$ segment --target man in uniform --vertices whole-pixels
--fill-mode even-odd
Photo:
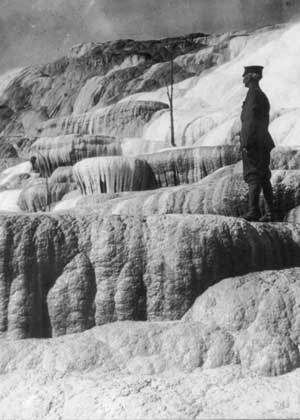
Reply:
[[[268,130],[270,105],[268,99],[264,93],[260,88],[259,83],[262,77],[263,66],[246,66],[243,76],[243,83],[248,88],[248,92],[242,108],[241,118],[242,124],[240,141],[242,154],[244,180],[248,184],[249,192],[249,208],[247,213],[241,217],[249,221],[261,221],[263,222],[272,221],[273,215],[273,195],[272,186],[270,182],[271,172],[269,168],[270,162],[270,152],[275,146],[271,136]],[[265,213],[261,218],[259,207],[259,197],[262,189],[265,201]]]

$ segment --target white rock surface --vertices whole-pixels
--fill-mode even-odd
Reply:
[[[20,195],[22,191],[21,189],[16,189],[18,190],[12,190],[4,191],[0,192],[0,211],[16,212],[20,212],[21,210],[18,204],[18,200]]]
[[[8,168],[3,171],[2,172],[0,178],[0,185],[1,187],[5,187],[12,179],[18,175],[26,174],[30,175],[32,169],[31,168],[31,164],[28,160],[15,166],[11,167]]]
[[[1,341],[0,420],[55,420],[142,419],[202,419],[299,418],[300,404],[300,368],[283,376],[270,378],[260,377],[236,365],[226,366],[214,369],[206,369],[195,367],[191,370],[175,365],[178,360],[167,360],[161,356],[154,359],[150,352],[174,352],[171,345],[166,347],[157,341],[157,334],[149,331],[148,340],[148,355],[146,342],[136,335],[135,352],[140,353],[143,357],[128,353],[124,339],[130,329],[129,323],[113,324],[113,333],[107,335],[108,329],[104,327],[96,328],[83,333],[66,336],[51,340]],[[178,343],[174,341],[175,348],[180,349],[189,344],[184,342],[185,331],[181,330]],[[157,372],[151,370],[151,366],[161,366],[167,361],[169,365],[167,369]]]
[[[298,79],[300,68],[300,22],[293,25],[261,30],[249,35],[243,34],[232,39],[229,48],[232,52],[229,61],[222,64],[222,59],[219,64],[199,76],[189,78],[175,85],[174,93],[175,131],[177,145],[211,145],[232,144],[236,135],[239,131],[239,119],[242,103],[246,95],[246,90],[242,83],[242,74],[244,66],[256,64],[264,66],[264,77],[260,85],[269,98],[271,105],[271,117],[273,121],[270,127],[270,131],[277,145],[299,147],[299,123],[300,95]],[[169,138],[169,119],[168,112],[166,111],[152,120],[144,130],[144,137],[148,139],[164,139]],[[158,100],[167,102],[166,89],[160,89],[155,92],[135,94],[132,98],[143,100]],[[219,51],[213,51],[223,57],[222,44],[219,44]]]

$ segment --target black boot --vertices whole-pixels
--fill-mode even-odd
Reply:
[[[248,184],[249,190],[249,200],[248,198],[249,211],[245,214],[242,216],[245,220],[250,221],[257,221],[260,219],[259,200],[260,193],[261,189],[261,187],[259,183],[250,183],[252,184]]]
[[[262,187],[264,196],[265,208],[265,212],[263,216],[258,220],[261,222],[271,222],[274,220],[273,207],[273,193],[272,186],[269,179],[262,184]]]

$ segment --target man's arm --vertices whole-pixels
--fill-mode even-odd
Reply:
[[[241,133],[242,139],[242,148],[248,151],[256,147],[257,135],[257,129],[260,113],[260,106],[259,95],[254,91],[249,91],[247,97],[245,105],[244,116],[242,124],[242,129]]]

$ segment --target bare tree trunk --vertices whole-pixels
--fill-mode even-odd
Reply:
[[[171,144],[174,148],[176,146],[175,144],[175,140],[174,121],[173,102],[173,94],[174,76],[174,69],[173,58],[172,56],[171,63],[171,72],[170,76],[171,80],[171,87],[170,106],[170,117],[171,135]]]
[[[167,94],[169,102],[170,114],[170,120],[171,140],[171,144],[174,148],[176,146],[175,142],[175,138],[174,117],[173,99],[174,85],[174,62],[173,57],[171,57],[170,62],[170,85],[168,82],[166,87],[167,89]]]

